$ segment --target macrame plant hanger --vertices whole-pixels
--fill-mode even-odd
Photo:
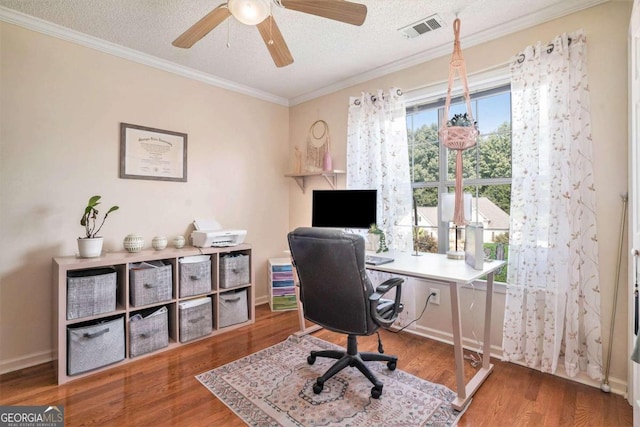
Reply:
[[[453,222],[457,226],[466,225],[467,221],[464,216],[463,199],[463,159],[462,154],[464,150],[475,146],[478,134],[478,130],[472,114],[465,63],[459,41],[460,21],[457,17],[453,23],[454,33],[454,48],[450,63],[448,79],[448,87],[441,127],[439,131],[440,137],[446,147],[456,151],[455,205]],[[458,73],[463,87],[463,92],[467,107],[466,120],[463,126],[449,119],[449,113],[453,84],[456,72]]]

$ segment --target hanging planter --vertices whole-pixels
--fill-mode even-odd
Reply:
[[[476,145],[477,137],[479,133],[476,123],[471,116],[471,119],[466,112],[463,114],[457,114],[440,129],[440,137],[445,141],[445,145],[449,148],[459,150],[464,150],[472,147]]]
[[[463,163],[462,152],[476,145],[478,134],[477,124],[473,118],[467,79],[466,68],[459,41],[460,21],[457,17],[453,23],[454,33],[454,48],[450,63],[448,81],[448,87],[442,124],[439,130],[440,137],[444,145],[449,148],[457,151],[456,158],[455,208],[453,222],[457,225],[464,225],[468,223],[464,216],[463,201]],[[467,109],[467,113],[455,115],[448,120],[453,84],[457,72],[462,83],[462,87]]]

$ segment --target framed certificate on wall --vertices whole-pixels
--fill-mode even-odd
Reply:
[[[120,178],[144,179],[187,182],[187,134],[124,123],[120,125]]]

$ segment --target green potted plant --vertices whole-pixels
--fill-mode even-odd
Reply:
[[[477,121],[473,120],[469,117],[467,113],[461,114],[455,114],[451,119],[447,121],[447,126],[450,127],[454,126],[461,127],[477,127]]]
[[[110,213],[119,209],[119,206],[112,206],[104,215],[101,222],[99,219],[99,212],[97,207],[100,203],[101,196],[96,195],[90,198],[79,223],[85,228],[85,237],[78,237],[78,248],[80,257],[96,257],[101,255],[103,242],[103,237],[97,235],[101,229]]]
[[[378,237],[378,243],[379,247],[376,251],[377,253],[390,251],[389,250],[386,244],[386,238],[384,233],[375,223],[370,225],[370,227],[368,231],[369,234],[374,235]]]

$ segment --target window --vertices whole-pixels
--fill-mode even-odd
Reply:
[[[508,254],[508,243],[511,179],[511,101],[510,86],[506,85],[471,94],[472,113],[478,124],[480,135],[476,146],[463,152],[463,167],[464,191],[472,194],[472,222],[483,223],[485,252],[492,258],[506,259]],[[449,249],[463,249],[465,236],[463,228],[457,229],[450,223],[440,222],[439,193],[454,192],[456,151],[446,148],[439,139],[438,131],[444,112],[444,98],[436,101],[410,105],[407,109],[407,128],[409,155],[413,193],[418,213],[418,246],[420,251],[445,253]],[[463,98],[452,99],[449,116],[466,112],[466,104]],[[506,270],[496,277],[496,281],[505,281]]]

